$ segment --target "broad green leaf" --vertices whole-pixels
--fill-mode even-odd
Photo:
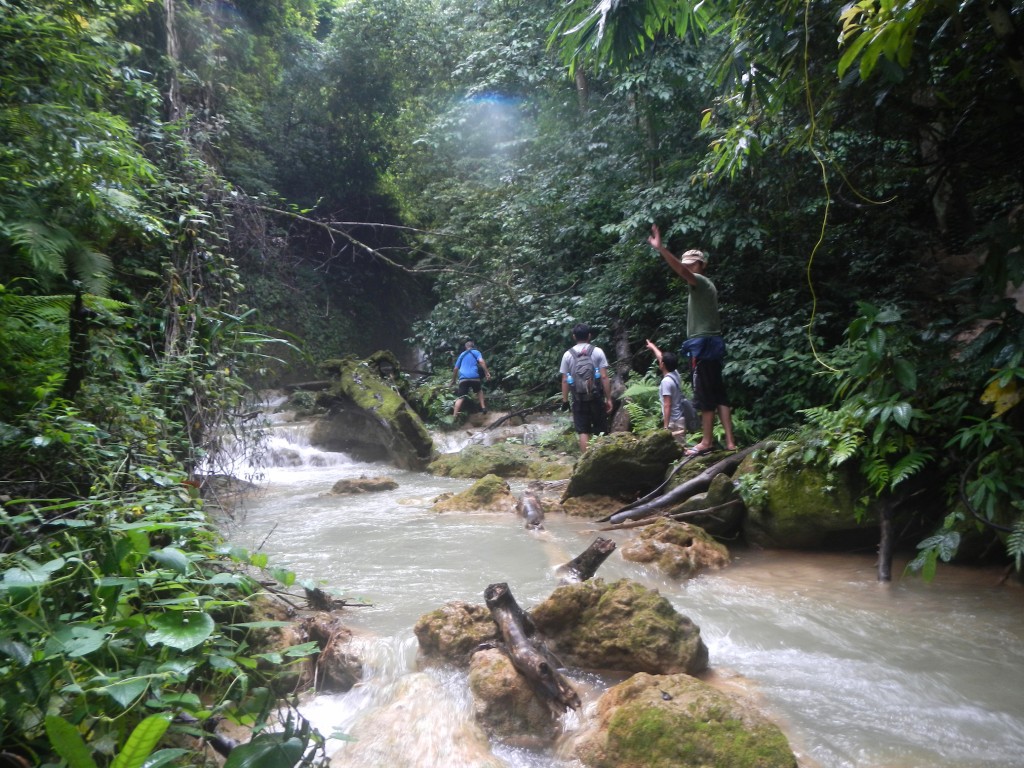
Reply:
[[[897,380],[904,389],[911,391],[915,391],[917,387],[917,381],[916,370],[912,363],[904,358],[896,358],[893,362],[895,376]]]
[[[4,572],[3,579],[3,586],[9,588],[16,588],[37,587],[47,582],[52,574],[66,564],[64,558],[56,558],[43,564],[29,564],[25,567],[17,567],[11,568]]]
[[[190,750],[173,748],[171,749],[163,749],[154,753],[143,763],[142,768],[161,768],[164,766],[176,764],[175,761],[192,753]]]
[[[304,749],[304,743],[297,737],[286,738],[285,734],[275,733],[266,733],[258,736],[248,743],[235,747],[230,753],[224,768],[291,768],[301,759]]]
[[[174,611],[157,616],[151,622],[154,629],[146,634],[145,639],[151,645],[163,644],[181,650],[187,650],[201,644],[212,634],[216,624],[209,615],[199,612]]]
[[[892,408],[892,417],[901,428],[906,429],[909,427],[913,414],[913,409],[910,403],[906,402],[897,402]]]
[[[178,549],[173,547],[164,547],[164,548],[150,552],[150,556],[162,565],[169,568],[184,576],[188,571],[189,561],[185,553]]]
[[[63,625],[47,640],[45,648],[48,655],[62,655],[73,658],[84,656],[102,647],[108,634],[90,627],[79,625]]]
[[[141,768],[171,723],[168,715],[161,714],[148,717],[138,724],[130,736],[122,749],[111,765],[111,768]]]
[[[118,681],[109,685],[98,688],[99,692],[105,693],[126,709],[131,706],[134,701],[145,693],[149,686],[149,680],[144,677],[134,677],[124,680]]]
[[[58,754],[68,762],[68,768],[96,768],[96,764],[93,760],[89,749],[76,728],[65,720],[57,716],[48,716],[45,721],[45,729],[51,745]]]

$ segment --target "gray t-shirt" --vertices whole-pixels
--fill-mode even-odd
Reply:
[[[665,375],[661,381],[659,389],[659,394],[662,398],[666,395],[670,396],[670,408],[669,415],[670,423],[675,423],[684,424],[683,398],[681,388],[681,378],[676,370]]]
[[[591,357],[597,370],[599,371],[608,367],[608,362],[604,352],[601,348],[594,346]],[[560,374],[568,375],[572,369],[572,356],[569,349],[562,356],[560,367]],[[573,348],[579,353],[590,343],[588,342],[575,344]]]

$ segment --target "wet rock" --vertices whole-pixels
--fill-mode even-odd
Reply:
[[[526,680],[514,667],[506,654],[496,648],[479,651],[472,656],[469,673],[469,684],[473,697],[477,723],[490,735],[509,743],[525,746],[536,746],[552,742],[558,733],[558,721],[553,715],[550,707],[536,696]]]
[[[622,557],[628,561],[653,564],[670,578],[690,578],[705,570],[718,570],[729,564],[729,553],[725,546],[715,540],[703,529],[687,523],[663,518],[640,529],[621,549]]]
[[[695,674],[707,668],[708,651],[700,635],[700,629],[689,618],[678,613],[667,599],[656,592],[626,578],[609,584],[600,579],[593,579],[585,582],[558,587],[548,598],[529,612],[537,629],[549,642],[549,646],[567,664],[593,670],[640,672],[659,674],[682,672]]]
[[[487,475],[479,480],[464,492],[440,497],[432,507],[435,512],[471,512],[478,511],[515,513],[518,502],[507,482],[496,475]]]
[[[342,495],[381,492],[398,488],[398,483],[393,478],[381,476],[370,477],[363,475],[358,478],[352,479],[343,479],[336,482],[332,487],[328,495]]]
[[[525,446],[512,443],[501,443],[493,445],[470,445],[455,453],[443,454],[430,463],[428,471],[435,475],[466,478],[481,478],[491,473],[503,477],[527,477],[532,460]]]
[[[321,651],[311,662],[312,668],[307,671],[307,676],[319,692],[346,692],[363,679],[363,661],[352,645],[353,632],[343,625],[338,617],[328,613],[317,613],[304,619],[300,625],[303,633],[308,639],[317,642]]]
[[[567,478],[572,474],[572,463],[565,457],[547,456],[534,447],[512,442],[501,442],[488,445],[471,444],[457,452],[443,454],[430,463],[427,471],[440,476],[480,478],[492,473],[505,478],[531,478],[547,480],[557,480]]]
[[[622,508],[623,503],[621,499],[595,494],[587,494],[565,499],[561,503],[562,510],[569,516],[591,519],[599,519],[609,516]]]
[[[670,466],[682,456],[682,449],[667,430],[658,430],[645,435],[617,433],[593,440],[588,449],[579,459],[562,500],[589,494],[631,500],[647,493],[662,483]]]
[[[429,659],[448,661],[460,666],[466,666],[474,652],[482,644],[495,644],[498,639],[498,630],[487,607],[483,605],[472,604],[461,601],[453,601],[421,617],[414,627],[414,633],[417,638],[421,653]]]
[[[576,756],[589,768],[703,768],[707,766],[730,766],[736,768],[796,768],[797,762],[784,734],[745,700],[725,694],[692,677],[682,674],[663,676],[640,673],[606,691],[598,702],[595,722],[577,741]]]

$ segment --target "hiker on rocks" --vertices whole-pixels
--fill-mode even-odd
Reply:
[[[453,418],[458,417],[464,399],[472,391],[478,394],[480,411],[483,415],[487,413],[480,372],[489,380],[491,375],[481,353],[476,349],[473,340],[466,340],[464,350],[458,357],[453,368],[452,385],[458,381],[457,398],[454,405]]]
[[[678,356],[672,352],[662,352],[651,340],[646,340],[646,346],[655,355],[662,378],[659,389],[661,403],[663,427],[671,432],[677,441],[685,445],[687,431],[699,429],[699,421],[692,403],[683,395],[681,375],[678,371]]]
[[[725,347],[721,332],[717,290],[713,282],[704,275],[707,263],[707,254],[700,250],[686,250],[679,259],[664,246],[657,225],[653,225],[648,243],[658,251],[669,266],[688,284],[687,339],[682,348],[689,359],[695,407],[701,411],[702,427],[702,439],[687,451],[687,455],[700,455],[708,452],[714,448],[713,425],[716,411],[725,433],[725,443],[728,450],[736,450],[731,415],[731,407],[722,375]]]
[[[570,406],[569,396],[572,392],[571,404],[574,428],[577,433],[581,452],[586,452],[590,435],[608,432],[608,416],[613,408],[607,358],[602,349],[590,343],[591,330],[588,325],[581,323],[575,326],[572,332],[575,344],[562,355],[560,367],[562,399],[562,411],[569,410]]]

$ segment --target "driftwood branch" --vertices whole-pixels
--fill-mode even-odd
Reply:
[[[641,527],[655,523],[658,519],[665,518],[680,521],[701,517],[714,517],[717,513],[722,512],[734,506],[743,504],[742,499],[733,499],[722,504],[695,510],[670,514],[660,511],[644,518],[606,526],[596,530],[603,532],[618,530],[626,530]]]
[[[601,518],[598,522],[622,523],[627,520],[640,519],[656,514],[666,508],[680,503],[696,494],[707,490],[715,476],[722,473],[732,474],[745,457],[760,447],[763,443],[759,443],[732,454],[710,466],[698,475],[677,486],[670,491],[642,504],[624,508],[611,515]]]
[[[486,603],[505,643],[505,649],[512,664],[525,678],[533,691],[555,711],[560,713],[570,709],[579,709],[581,705],[579,696],[569,683],[557,670],[558,662],[539,642],[530,639],[535,630],[527,615],[519,606],[506,583],[488,585],[484,594]]]
[[[598,537],[587,549],[571,561],[560,566],[556,569],[556,573],[562,581],[575,583],[585,581],[593,577],[599,567],[616,548],[616,544],[608,539]]]

